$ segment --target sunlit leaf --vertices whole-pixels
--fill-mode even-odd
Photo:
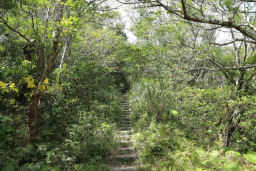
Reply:
[[[48,83],[48,78],[46,78],[43,83],[47,85]]]
[[[1,81],[0,82],[0,87],[5,88],[7,87],[6,83],[5,83]]]
[[[243,156],[245,157],[245,158],[251,162],[255,164],[256,164],[256,152],[249,152]]]
[[[12,105],[15,103],[15,99],[11,99],[10,102],[11,106]]]

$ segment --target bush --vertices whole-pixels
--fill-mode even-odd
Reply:
[[[237,156],[233,156],[229,153],[225,153],[223,149],[236,151],[246,153],[248,150],[255,151],[255,146],[254,121],[252,116],[255,111],[255,97],[245,96],[237,97],[229,87],[200,88],[181,85],[177,89],[172,82],[164,81],[161,84],[155,80],[142,79],[141,81],[134,85],[130,93],[132,116],[135,127],[136,134],[133,138],[140,153],[140,159],[143,163],[151,165],[153,170],[208,170],[212,169],[217,170],[251,170],[256,168],[251,164],[241,155]],[[234,116],[235,111],[243,111],[240,115]],[[228,138],[226,133],[233,129],[235,128]],[[229,143],[228,148],[224,148],[227,140]]]

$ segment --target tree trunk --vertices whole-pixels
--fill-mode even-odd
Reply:
[[[54,62],[59,53],[60,48],[58,44],[59,44],[60,40],[61,28],[57,27],[56,32],[54,39],[52,43],[52,51],[50,57],[46,66],[42,74],[39,82],[36,88],[34,93],[30,104],[28,113],[29,121],[29,127],[30,141],[31,143],[35,142],[39,140],[38,133],[39,128],[40,114],[38,110],[39,108],[41,98],[43,94],[43,91],[41,91],[40,86],[41,85],[42,85],[44,81],[49,74],[52,69]],[[57,22],[59,24],[62,17],[63,9],[63,5],[61,5],[60,7],[60,11]]]
[[[40,103],[40,101],[42,94],[41,92],[38,92],[38,90],[36,90],[32,98],[29,108],[28,116],[29,118],[29,128],[30,142],[33,143],[37,142],[39,139],[38,135],[39,125],[39,116],[40,118],[38,111]]]

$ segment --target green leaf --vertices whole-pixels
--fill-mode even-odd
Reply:
[[[7,163],[3,169],[2,167],[3,171],[14,171],[15,170],[13,165],[12,164],[12,163],[7,162]]]
[[[256,164],[256,152],[249,152],[245,155],[244,156],[245,158],[251,162],[255,164]]]
[[[175,116],[178,116],[178,112],[175,110],[171,110],[171,112],[170,113]]]
[[[238,152],[234,151],[229,150],[231,151],[227,151],[226,154],[231,155],[233,155],[237,157],[241,156],[242,155]]]

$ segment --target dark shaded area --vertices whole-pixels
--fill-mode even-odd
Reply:
[[[111,72],[111,75],[115,78],[114,83],[120,90],[122,94],[124,94],[130,89],[130,85],[129,81],[128,81],[126,76],[124,72],[122,71],[117,71],[115,72]]]

